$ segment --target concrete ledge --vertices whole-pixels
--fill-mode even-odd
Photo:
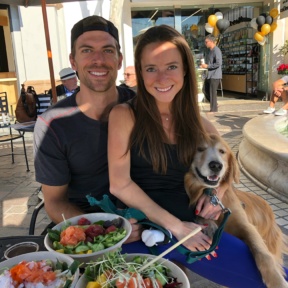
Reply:
[[[261,183],[267,188],[267,193],[270,190],[275,192],[272,194],[279,194],[279,198],[286,197],[288,200],[288,138],[280,134],[276,129],[277,126],[281,126],[287,120],[287,116],[261,115],[247,122],[243,128],[243,134],[244,138],[240,144],[239,151],[239,158],[241,165],[245,170],[250,175]]]

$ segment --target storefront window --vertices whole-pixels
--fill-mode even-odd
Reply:
[[[133,11],[132,12],[132,29],[133,37],[137,37],[138,36],[142,33],[146,31],[149,27],[162,25],[163,24],[173,27],[175,27],[174,13],[174,9],[172,8],[166,7],[168,8],[157,8],[149,10]]]
[[[134,40],[142,33],[152,26],[165,24],[175,28],[184,36],[189,45],[195,60],[195,67],[200,71],[199,66],[201,59],[206,58],[209,52],[205,45],[205,36],[211,33],[217,38],[217,45],[222,50],[223,64],[222,69],[227,81],[223,78],[223,88],[227,90],[253,95],[264,86],[267,86],[268,77],[259,83],[258,78],[270,69],[261,64],[262,57],[259,58],[258,55],[250,54],[252,44],[256,47],[258,46],[253,37],[253,30],[250,26],[250,21],[263,11],[263,3],[247,3],[247,5],[238,5],[222,4],[215,7],[201,6],[184,6],[172,8],[167,7],[163,8],[144,8],[147,10],[141,10],[141,8],[134,8],[138,11],[132,11],[132,27]],[[220,33],[218,29],[213,26],[207,27],[209,16],[221,11],[221,19],[227,20],[230,25],[225,31]],[[265,53],[266,56],[265,65],[268,65],[269,51],[269,46],[267,42]],[[237,79],[238,87],[234,87],[234,78]],[[202,84],[198,81],[200,93]],[[240,84],[238,75],[242,76]],[[198,78],[201,79],[199,72]],[[263,56],[263,50],[261,56]]]

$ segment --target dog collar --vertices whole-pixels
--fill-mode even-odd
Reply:
[[[215,195],[217,195],[217,190],[214,188],[205,188],[203,192],[204,192],[204,194],[211,197]]]
[[[217,196],[217,190],[214,188],[205,188],[203,192],[204,192],[204,194],[210,197],[210,204],[214,206],[215,206],[219,205],[221,208],[223,213],[227,213],[227,212],[231,213],[232,212],[228,209],[230,208],[226,208]]]

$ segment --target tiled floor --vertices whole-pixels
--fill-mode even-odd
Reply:
[[[30,168],[30,172],[26,172],[24,156],[20,155],[15,157],[15,163],[11,165],[11,158],[7,156],[0,158],[0,236],[24,235],[28,235],[29,226],[31,215],[35,206],[38,202],[37,191],[39,185],[34,179],[33,155],[32,142],[32,133],[26,133],[26,141]],[[260,100],[250,100],[218,97],[219,113],[205,113],[209,110],[208,103],[202,103],[199,104],[204,116],[205,116],[215,125],[219,132],[229,144],[236,155],[242,138],[242,127],[252,118],[262,114],[262,111],[268,107],[268,102],[264,102]],[[237,187],[244,191],[249,191],[260,195],[269,202],[274,211],[277,218],[277,222],[284,232],[288,235],[288,201],[279,200],[272,196],[252,182],[247,176],[242,173],[240,181]],[[206,287],[213,288],[221,287],[193,273],[188,273],[193,287],[204,288]],[[46,215],[43,208],[37,219],[36,231],[35,234],[39,234],[50,221]],[[0,155],[5,154],[9,146],[5,145],[0,145]],[[17,152],[21,152],[22,146],[19,142],[16,147]],[[280,108],[282,103],[277,103],[276,108]]]

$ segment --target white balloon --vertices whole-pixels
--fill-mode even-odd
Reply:
[[[208,33],[212,34],[214,29],[214,27],[213,27],[208,23],[205,24],[205,29]]]
[[[258,25],[256,21],[256,18],[253,18],[250,22],[250,26],[255,29],[257,30],[258,29]]]
[[[219,21],[219,19],[223,19],[223,14],[220,12],[216,12],[215,15]]]

